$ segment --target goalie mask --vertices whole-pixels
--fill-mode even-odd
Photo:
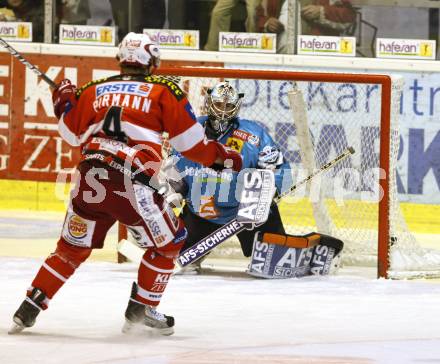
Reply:
[[[160,65],[160,51],[158,45],[153,42],[148,35],[129,32],[123,39],[119,45],[119,49],[116,58],[121,66],[127,66],[144,68],[147,74],[149,74]]]
[[[205,100],[206,108],[208,114],[208,118],[206,126],[209,133],[208,137],[212,136],[212,137],[216,138],[227,131],[232,124],[239,111],[241,104],[241,100],[244,94],[238,93],[227,81],[215,85],[212,89],[208,90]]]

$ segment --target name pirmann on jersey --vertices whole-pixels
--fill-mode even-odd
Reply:
[[[105,94],[97,98],[93,103],[93,107],[96,113],[103,108],[107,108],[113,106],[127,107],[147,113],[150,111],[151,103],[151,99],[146,97],[124,94],[117,93],[113,94]]]

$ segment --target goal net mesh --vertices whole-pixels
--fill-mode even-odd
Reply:
[[[282,80],[282,75],[279,80],[226,78],[238,91],[245,94],[239,114],[240,118],[252,120],[266,128],[291,165],[294,181],[298,181],[338,155],[350,145],[357,152],[330,170],[313,179],[309,184],[292,195],[283,199],[279,206],[286,231],[292,234],[303,234],[315,231],[332,235],[344,241],[343,264],[352,265],[378,265],[378,224],[379,200],[383,193],[378,180],[384,177],[379,167],[381,124],[381,85],[376,84],[345,82],[342,76],[340,82]],[[391,114],[389,199],[390,203],[390,240],[389,253],[390,265],[389,276],[396,278],[436,275],[440,272],[440,256],[435,252],[422,248],[408,229],[399,206],[397,190],[396,170],[399,147],[399,135],[398,116],[403,79],[395,77],[392,83]],[[220,77],[182,77],[174,78],[187,94],[196,115],[205,115],[205,91],[224,79]],[[213,255],[231,257],[242,257],[239,244],[231,240],[214,251]]]

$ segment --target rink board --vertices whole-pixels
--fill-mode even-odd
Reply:
[[[0,223],[0,255],[11,256],[44,257],[54,249],[64,219],[65,203],[62,199],[57,199],[55,194],[56,188],[55,183],[45,182],[0,180]],[[407,203],[401,203],[402,210],[411,231],[415,234],[418,241],[424,248],[440,248],[440,206],[434,205]],[[280,209],[285,221],[292,217],[295,208],[305,212],[306,218],[302,220],[304,227],[313,226],[311,205],[305,198],[294,202],[291,200],[280,204]],[[111,261],[116,261],[117,232],[114,227],[106,241],[105,248],[94,252],[92,259]],[[232,240],[223,244],[221,249],[216,249],[213,253],[213,257],[242,257],[239,245],[236,241]],[[334,219],[335,226],[343,227],[346,222]],[[364,222],[366,226],[373,226],[376,222],[372,219]],[[41,229],[41,234],[36,236],[31,229]],[[347,201],[347,204],[352,204],[357,205],[355,201]],[[11,229],[11,225],[17,225],[17,229]],[[62,195],[58,190],[58,196]]]

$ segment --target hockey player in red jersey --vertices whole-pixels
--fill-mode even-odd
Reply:
[[[119,75],[96,81],[92,81],[78,89],[68,80],[63,80],[53,94],[55,116],[59,119],[59,131],[64,140],[73,146],[80,146],[82,158],[78,166],[79,175],[66,215],[62,232],[55,251],[45,261],[28,289],[26,298],[13,316],[14,324],[9,333],[16,333],[34,325],[36,318],[40,311],[47,308],[50,300],[94,249],[102,248],[107,232],[116,221],[123,223],[135,236],[140,246],[146,249],[138,270],[137,283],[133,283],[131,294],[125,314],[126,322],[122,331],[127,331],[137,324],[146,325],[167,336],[173,333],[174,318],[156,311],[175,264],[175,259],[184,243],[187,233],[181,219],[176,217],[152,181],[160,165],[161,157],[161,134],[167,132],[172,146],[186,157],[207,166],[228,164],[228,168],[239,170],[242,162],[239,154],[215,141],[208,141],[205,137],[203,128],[196,120],[190,104],[178,86],[168,79],[151,74],[159,66],[160,54],[159,48],[144,34],[129,33],[121,42],[117,57],[122,71]]]

